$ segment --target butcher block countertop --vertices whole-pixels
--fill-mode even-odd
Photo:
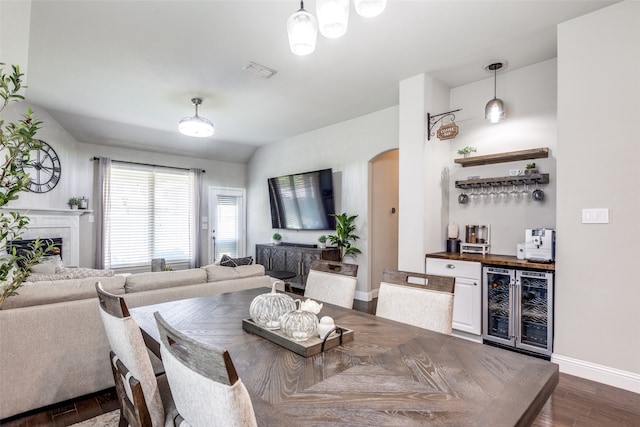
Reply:
[[[555,271],[555,263],[534,262],[525,260],[518,259],[514,256],[491,254],[482,255],[482,254],[461,253],[451,252],[428,253],[425,257],[464,261],[479,262],[483,264],[488,265],[511,267],[526,269],[535,269],[551,271]]]

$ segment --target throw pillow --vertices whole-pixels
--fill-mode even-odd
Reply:
[[[114,270],[106,270],[86,268],[57,268],[56,271],[57,274],[67,274],[71,276],[70,278],[77,279],[91,277],[110,277],[114,276]]]
[[[252,257],[232,258],[225,254],[223,255],[219,264],[220,266],[231,267],[237,267],[243,265],[250,265],[254,262]]]
[[[52,256],[47,256],[43,257],[41,261],[37,264],[31,267],[30,271],[33,273],[42,274],[52,274],[56,273],[56,269],[64,266],[61,259],[60,255],[54,255]]]
[[[35,274],[31,274],[26,278],[26,282],[36,282],[47,281],[66,280],[75,278],[71,274],[65,273],[59,273],[41,274],[37,273]]]

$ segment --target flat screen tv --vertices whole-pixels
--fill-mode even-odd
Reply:
[[[272,228],[277,229],[308,230],[335,230],[335,218],[330,215],[335,214],[332,169],[325,169],[316,171],[282,176],[268,179],[268,184],[272,224]]]

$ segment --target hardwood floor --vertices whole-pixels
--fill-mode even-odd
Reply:
[[[630,392],[566,374],[561,373],[559,385],[533,424],[534,427],[554,426],[558,427],[573,426],[598,427],[623,426],[640,427],[640,394]],[[61,427],[76,423],[116,409],[118,406],[114,388],[106,391],[29,414],[0,421],[1,427],[22,427],[45,426]]]

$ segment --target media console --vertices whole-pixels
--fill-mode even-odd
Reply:
[[[303,291],[311,264],[314,260],[325,260],[340,261],[340,250],[336,247],[322,248],[313,247],[317,245],[282,243],[280,245],[266,244],[256,244],[256,264],[261,264],[268,270],[289,271],[295,273],[296,276],[287,281],[291,287]]]

